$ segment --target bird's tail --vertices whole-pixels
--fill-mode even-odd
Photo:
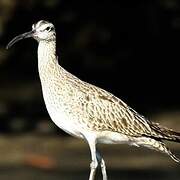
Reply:
[[[150,142],[150,148],[154,149],[161,152],[168,154],[173,160],[180,163],[180,159],[175,156],[166,146],[162,141],[162,140],[166,140],[180,143],[180,132],[177,132],[173,130],[162,126],[157,123],[151,122],[151,129],[153,130]]]
[[[170,150],[163,142],[159,141],[157,141],[158,143],[158,147],[159,148],[155,147],[157,151],[163,152],[164,153],[170,156],[171,158],[172,159],[176,162],[180,163],[180,159],[176,157],[177,156],[173,154]]]
[[[161,140],[165,140],[172,141],[180,143],[180,132],[177,132],[173,130],[162,126],[157,123],[152,122],[151,127],[154,131],[156,133],[155,137],[161,139]]]
[[[164,143],[160,140],[154,139],[155,138],[145,137],[145,139],[141,138],[141,139],[138,143],[138,145],[144,146],[157,151],[164,153],[168,155],[176,162],[180,163],[180,159],[175,156]]]
[[[167,154],[176,162],[180,163],[180,159],[176,157],[177,156],[173,154],[169,149],[170,148],[168,148],[164,145],[166,149],[166,154]]]

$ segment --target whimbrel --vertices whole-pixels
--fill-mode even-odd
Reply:
[[[103,178],[103,180],[107,180],[107,176],[105,162],[96,149],[96,143],[117,144],[126,143],[126,144],[138,146],[144,146],[164,153],[170,156],[175,162],[180,162],[180,160],[174,155],[171,152],[166,146],[163,141],[164,140],[180,142],[180,133],[172,130],[150,121],[146,118],[138,113],[121,100],[110,93],[100,88],[81,80],[67,71],[59,65],[56,53],[56,37],[55,28],[53,24],[47,21],[42,20],[32,25],[32,30],[17,36],[8,43],[7,48],[11,47],[15,43],[20,40],[31,37],[37,40],[38,44],[38,69],[42,87],[43,97],[49,114],[51,118],[57,126],[69,134],[86,140],[90,148],[92,161],[90,165],[90,171],[89,180],[94,180],[98,164],[100,164]]]

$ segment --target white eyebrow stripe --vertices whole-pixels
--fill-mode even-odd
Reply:
[[[44,31],[47,27],[54,28],[54,25],[53,24],[48,22],[48,21],[41,20],[36,23],[32,25],[32,29],[38,29],[40,31]]]
[[[36,28],[41,26],[39,25],[44,21],[42,20],[41,20],[37,22],[36,27]]]

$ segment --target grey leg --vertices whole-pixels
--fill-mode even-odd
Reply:
[[[102,171],[103,180],[107,180],[108,179],[107,176],[106,168],[105,161],[104,160],[98,152],[96,152],[96,155],[97,159],[101,166],[101,173]]]
[[[90,149],[91,153],[91,157],[92,161],[90,165],[90,171],[89,180],[94,180],[95,178],[96,171],[98,164],[97,158],[96,155],[96,142],[91,140],[92,141],[88,141],[87,139]]]

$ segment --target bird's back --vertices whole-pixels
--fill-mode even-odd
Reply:
[[[155,123],[151,122],[141,115],[134,110],[121,100],[112,94],[98,87],[91,84],[85,82],[81,80],[67,71],[58,64],[52,71],[44,72],[48,78],[44,78],[42,85],[42,87],[44,83],[43,92],[46,104],[50,114],[54,117],[56,116],[57,120],[55,120],[61,123],[60,118],[63,113],[65,118],[69,123],[83,129],[87,131],[91,131],[98,132],[107,131],[119,133],[131,137],[139,137],[144,136],[157,138],[172,139],[171,134],[168,135],[169,129],[164,128]],[[62,123],[64,123],[63,119]]]

